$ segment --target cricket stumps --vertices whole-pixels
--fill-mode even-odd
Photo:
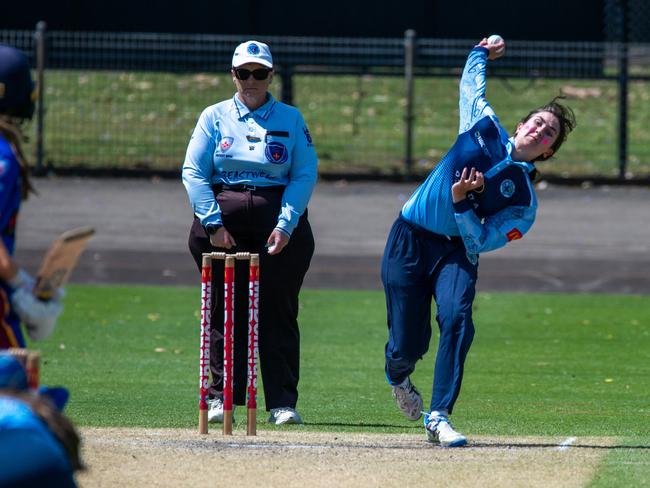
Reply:
[[[232,435],[233,421],[233,379],[235,311],[235,260],[249,260],[248,313],[247,367],[247,435],[256,435],[258,337],[259,276],[260,270],[258,254],[240,252],[232,254],[215,252],[203,254],[201,280],[201,317],[200,340],[200,383],[199,406],[199,434],[208,434],[208,394],[210,379],[210,330],[212,303],[212,260],[224,260],[224,312],[223,391],[223,435]]]

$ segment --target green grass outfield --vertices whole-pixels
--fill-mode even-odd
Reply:
[[[467,361],[465,381],[454,417],[457,428],[470,436],[612,436],[619,447],[610,451],[598,472],[593,486],[639,486],[638,480],[650,480],[650,304],[645,296],[480,293],[475,303],[476,338]],[[70,285],[66,299],[66,309],[51,340],[31,346],[43,352],[42,382],[49,385],[63,384],[72,391],[67,413],[79,426],[163,427],[197,428],[199,308],[199,288],[100,286]],[[370,291],[303,290],[301,301],[302,361],[299,408],[307,424],[294,428],[319,431],[410,433],[421,432],[421,422],[408,422],[396,410],[383,374],[383,349],[386,336],[383,293]],[[428,403],[434,355],[432,350],[421,362],[413,378]],[[236,411],[236,430],[244,429],[244,409]],[[260,410],[258,421],[260,430],[276,428],[265,423],[266,415]]]

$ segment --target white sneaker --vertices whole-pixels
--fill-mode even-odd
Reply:
[[[280,408],[275,408],[270,410],[269,423],[274,423],[275,425],[292,424],[302,424],[303,422],[300,416],[296,410],[292,408],[288,407],[282,407]]]
[[[213,423],[223,423],[224,410],[223,407],[223,399],[208,399],[208,422]],[[233,407],[233,414],[234,412],[234,405]],[[233,420],[234,422],[234,415]]]
[[[400,385],[392,385],[392,394],[396,401],[398,407],[408,420],[417,420],[421,417],[423,406],[422,398],[418,390],[411,382],[408,376]]]
[[[437,442],[443,447],[460,447],[467,444],[467,440],[465,436],[454,430],[447,416],[425,414],[424,421],[425,430],[429,441],[432,442]]]

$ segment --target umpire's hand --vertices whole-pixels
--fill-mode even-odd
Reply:
[[[231,234],[227,231],[225,227],[220,227],[214,234],[210,235],[210,242],[213,247],[230,249],[237,244]]]
[[[277,229],[274,229],[267,240],[266,246],[268,249],[268,254],[272,255],[279,254],[288,243],[290,238],[287,234]]]

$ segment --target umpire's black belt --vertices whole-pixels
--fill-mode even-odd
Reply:
[[[216,193],[223,191],[233,191],[237,192],[252,191],[268,191],[279,192],[284,191],[285,187],[286,186],[280,185],[265,186],[246,184],[226,184],[221,183],[212,185],[212,190]]]

